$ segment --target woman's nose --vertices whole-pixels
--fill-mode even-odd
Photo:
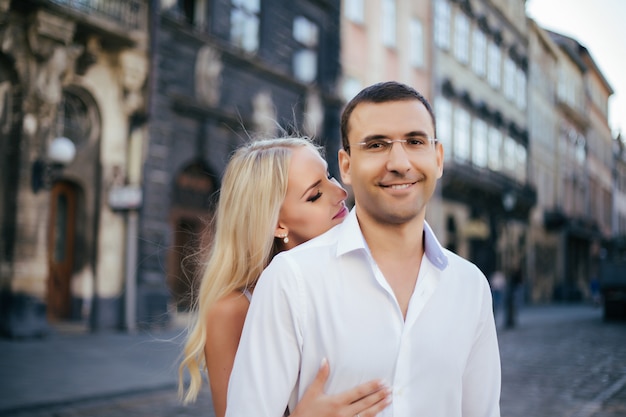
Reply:
[[[341,186],[337,180],[333,177],[332,179],[331,177],[331,182],[335,188],[337,199],[336,203],[338,203],[346,199],[347,197],[347,191]]]

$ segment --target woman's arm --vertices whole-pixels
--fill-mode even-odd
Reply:
[[[235,356],[241,335],[249,303],[246,297],[237,292],[218,301],[209,312],[206,325],[207,335],[205,350],[205,356],[211,391],[213,405],[216,417],[224,417],[226,409],[227,390]],[[374,417],[390,403],[390,390],[380,381],[370,381],[337,395],[327,395],[324,391],[324,386],[330,373],[328,362],[324,360],[314,380],[308,388],[290,417],[324,417],[347,416]]]
[[[233,293],[218,301],[210,310],[207,319],[206,326],[207,336],[204,350],[212,397],[212,401],[216,417],[224,417],[226,409],[227,390],[228,384],[247,311],[249,306],[249,300],[241,293]]]

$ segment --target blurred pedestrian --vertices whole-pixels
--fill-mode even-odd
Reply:
[[[202,384],[202,372],[206,367],[216,416],[221,417],[225,414],[228,382],[242,329],[251,298],[262,270],[277,253],[294,247],[342,222],[348,213],[345,203],[347,192],[327,173],[327,165],[317,149],[309,140],[300,138],[282,138],[251,142],[238,150],[231,159],[224,173],[215,220],[215,236],[202,278],[195,308],[196,321],[188,336],[179,370],[179,392],[186,402],[195,401]],[[292,412],[291,416],[326,416],[339,414],[352,415],[365,411],[374,415],[384,407],[389,394],[380,381],[367,382],[355,388],[347,387],[343,394],[329,396],[324,393],[324,385],[330,372],[328,361],[319,361],[318,366],[319,371],[298,405]],[[189,371],[191,381],[185,392],[184,369]],[[276,416],[282,415],[284,408]]]
[[[505,275],[503,271],[498,269],[493,272],[490,278],[490,285],[492,294],[493,304],[493,310],[496,321],[502,304],[503,295],[505,291],[506,287],[506,279]]]

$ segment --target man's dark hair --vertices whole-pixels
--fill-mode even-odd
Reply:
[[[343,148],[349,153],[348,128],[348,123],[352,113],[358,104],[365,103],[381,103],[408,100],[417,100],[421,102],[430,114],[432,120],[435,136],[436,138],[436,125],[434,112],[428,100],[420,93],[413,88],[405,84],[393,81],[374,84],[362,90],[353,98],[348,102],[342,113],[340,127]]]

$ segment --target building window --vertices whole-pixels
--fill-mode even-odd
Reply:
[[[342,83],[342,95],[345,101],[348,102],[363,88],[359,80],[355,78],[346,76]]]
[[[501,158],[502,136],[501,132],[494,126],[490,126],[489,129],[488,152],[488,168],[494,171],[499,171],[501,167]]]
[[[519,108],[522,110],[526,109],[527,103],[527,91],[526,93],[527,85],[527,81],[525,72],[521,69],[517,67],[516,73],[516,77],[517,81],[516,84],[517,88],[516,97],[516,102]]]
[[[483,77],[486,75],[486,55],[487,41],[486,36],[482,30],[476,27],[473,32],[472,59],[472,68],[476,75]]]
[[[503,88],[504,95],[507,99],[511,100],[515,100],[516,86],[516,69],[515,64],[510,57],[506,57],[504,61]]]
[[[450,4],[445,0],[437,0],[435,3],[435,44],[440,48],[446,50],[450,48],[450,34],[451,12]]]
[[[495,42],[491,41],[488,48],[488,84],[495,88],[499,88],[501,84],[501,52],[499,46]]]
[[[383,0],[382,7],[382,26],[383,44],[388,47],[395,47],[396,43],[396,5],[395,0]]]
[[[527,178],[527,172],[526,168],[527,164],[527,149],[521,144],[517,142],[517,162],[516,166],[517,168],[516,172],[517,180],[522,183],[526,182]],[[549,182],[548,186],[552,184]]]
[[[259,32],[260,20],[259,16],[260,10],[260,0],[232,0],[231,7],[231,42],[236,46],[247,52],[253,53],[257,51],[259,46]]]
[[[469,114],[465,109],[457,107],[454,114],[454,133],[453,156],[456,160],[465,161],[469,161],[470,157],[470,118]]]
[[[201,27],[205,26],[206,0],[177,0],[178,8],[182,16],[186,23],[193,25],[197,27]]]
[[[441,96],[438,96],[435,103],[435,108],[437,124],[437,138],[443,145],[444,149],[448,149],[451,144],[452,130],[452,106],[449,100]]]
[[[421,21],[417,19],[413,18],[410,22],[410,45],[411,43],[410,56],[411,64],[415,67],[422,67],[424,64],[424,40],[423,27]]]
[[[488,148],[487,125],[482,119],[473,119],[472,144],[472,160],[475,165],[482,168],[487,167],[488,154],[487,156]]]
[[[455,17],[454,32],[454,55],[460,63],[466,64],[469,60],[469,19],[464,13],[458,12]]]
[[[344,13],[346,18],[351,21],[357,23],[364,23],[364,0],[344,0]]]
[[[316,24],[304,17],[299,16],[294,19],[293,26],[293,37],[298,43],[300,48],[294,53],[293,64],[294,75],[298,80],[309,83],[316,80],[318,72],[318,57],[319,29]]]
[[[574,143],[575,151],[575,158],[579,165],[583,166],[586,158],[586,141],[584,137],[581,134],[577,135],[576,139]]]
[[[504,140],[503,155],[503,168],[507,170],[513,177],[516,171],[517,159],[517,151],[516,144],[515,140],[508,136],[506,136]]]

